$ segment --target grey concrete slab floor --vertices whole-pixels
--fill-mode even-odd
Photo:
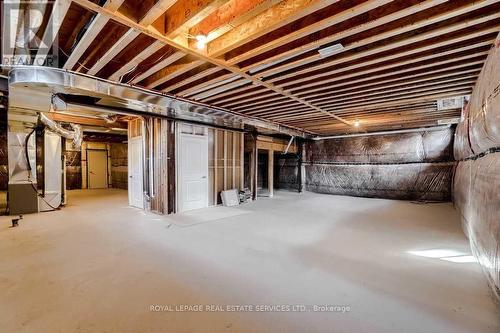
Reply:
[[[5,216],[0,218],[0,332],[176,332],[385,332],[453,332],[500,333],[500,310],[494,303],[479,265],[473,261],[457,215],[451,204],[415,204],[409,202],[277,191],[272,199],[266,198],[232,209],[243,209],[244,213],[191,225],[175,225],[168,218],[127,206],[127,192],[119,190],[70,191],[68,206],[58,211],[24,216],[18,228],[10,228],[10,218]]]

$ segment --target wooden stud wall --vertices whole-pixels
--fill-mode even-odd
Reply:
[[[221,191],[235,188],[240,190],[243,189],[243,141],[244,143],[243,133],[220,129],[208,128],[209,146],[209,199],[209,205],[216,205],[221,203],[220,193]]]

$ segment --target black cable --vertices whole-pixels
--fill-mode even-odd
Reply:
[[[35,128],[26,136],[25,141],[25,157],[27,162],[28,170],[28,179],[32,178],[31,177],[31,173],[32,169],[29,158],[28,146],[28,142],[30,138],[36,130],[36,128]]]

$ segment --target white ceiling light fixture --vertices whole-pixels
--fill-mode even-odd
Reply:
[[[318,51],[321,57],[323,58],[337,54],[343,51],[344,51],[344,47],[342,44],[338,43],[331,46],[320,48]]]
[[[356,119],[353,123],[354,128],[355,127],[359,127],[360,125],[360,120]]]

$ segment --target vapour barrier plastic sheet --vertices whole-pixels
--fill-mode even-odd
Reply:
[[[462,216],[464,232],[468,235],[472,251],[481,265],[496,296],[500,301],[500,154],[498,150],[500,146],[500,34],[489,54],[472,93],[468,106],[465,110],[457,130],[454,149],[455,158],[460,161],[457,166],[453,185],[453,199],[455,206]]]
[[[274,184],[276,189],[298,190],[300,185],[298,175],[299,170],[298,165],[298,157],[294,154],[289,154],[285,155],[275,155],[274,172]]]
[[[460,162],[456,170],[453,189],[455,204],[462,216],[464,231],[469,238],[472,251],[483,268],[496,296],[500,299],[500,175],[500,153],[492,153],[475,160]]]
[[[463,111],[462,121],[457,125],[453,150],[454,150],[454,157],[456,160],[460,160],[468,158],[474,155],[470,147],[470,143],[468,133],[468,105]]]
[[[453,160],[453,144],[454,128],[448,128],[438,131],[434,131],[374,136],[368,136],[322,140],[308,143],[306,147],[307,155],[307,161],[313,163],[329,163],[334,162],[357,163],[400,163],[433,162],[449,161]]]
[[[343,195],[410,200],[445,201],[450,200],[452,174],[454,166],[453,162],[446,163],[422,163],[400,164],[378,164],[310,165],[306,166],[306,189],[313,192]]]
[[[471,95],[469,106],[469,123],[470,131],[469,135],[473,152],[478,154],[488,149],[500,146],[500,35],[489,54]]]
[[[453,146],[454,128],[447,128],[443,130],[375,136],[368,136],[322,140],[306,143],[306,189],[315,192],[343,195],[409,200],[438,201],[449,201],[451,197],[451,183],[454,165],[453,154]]]

